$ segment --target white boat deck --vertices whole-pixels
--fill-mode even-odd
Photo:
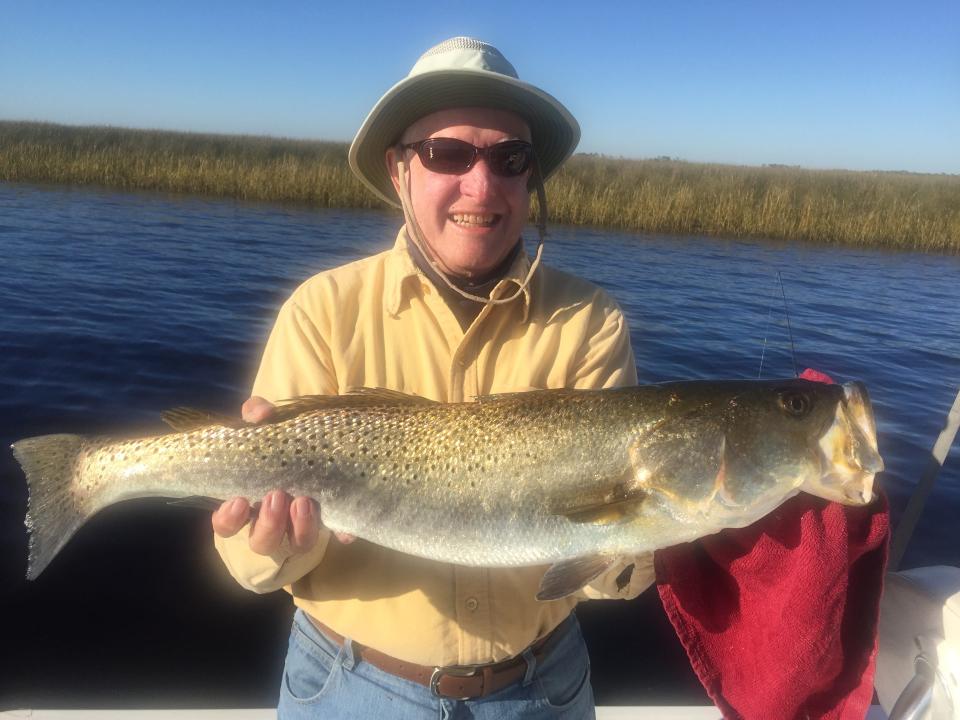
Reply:
[[[95,709],[79,710],[38,710],[23,709],[0,712],[2,720],[276,720],[275,708],[260,709],[222,710],[99,710]],[[597,720],[720,720],[721,716],[716,708],[709,706],[626,706],[620,707],[606,706],[597,708]],[[869,710],[866,720],[886,720],[887,716],[878,705]]]

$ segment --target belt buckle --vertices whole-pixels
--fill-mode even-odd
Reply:
[[[442,676],[447,675],[455,677],[471,677],[478,674],[478,669],[475,667],[434,667],[433,671],[431,675],[429,687],[432,694],[437,697],[447,697],[439,693],[439,683]],[[457,698],[449,698],[463,701],[470,700],[473,696],[466,696]]]

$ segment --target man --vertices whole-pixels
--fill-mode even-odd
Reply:
[[[637,383],[627,326],[619,308],[602,290],[580,279],[539,264],[543,238],[544,181],[575,150],[580,127],[555,98],[519,79],[510,63],[493,46],[468,38],[453,38],[425,52],[406,78],[389,90],[369,114],[350,148],[350,167],[377,196],[403,208],[405,223],[392,250],[319,274],[303,284],[284,305],[266,347],[245,417],[257,421],[268,418],[272,402],[309,394],[341,394],[357,386],[383,387],[446,402],[463,402],[487,394],[542,388],[598,388]],[[278,708],[282,717],[557,717],[589,717],[594,714],[587,655],[572,611],[577,601],[590,597],[633,597],[653,580],[650,566],[629,557],[575,595],[552,603],[533,599],[545,568],[473,568],[430,562],[347,537],[331,542],[312,500],[269,493],[248,533],[249,505],[242,498],[225,503],[213,518],[217,547],[232,575],[244,586],[260,593],[285,587],[298,605]],[[527,223],[531,188],[538,192],[541,211],[540,243],[532,263],[524,250],[520,234]]]

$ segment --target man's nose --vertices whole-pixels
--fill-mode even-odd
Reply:
[[[496,192],[497,176],[492,173],[486,159],[481,157],[477,159],[473,166],[461,176],[461,192],[467,196],[483,198],[487,197]]]

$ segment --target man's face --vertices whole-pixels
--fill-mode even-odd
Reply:
[[[478,158],[470,169],[459,175],[437,173],[427,170],[413,151],[406,151],[405,157],[408,167],[412,208],[431,253],[447,274],[465,277],[481,276],[497,267],[517,242],[529,215],[528,171],[517,177],[504,177],[493,174],[484,158]],[[507,140],[531,140],[529,128],[520,117],[510,112],[484,108],[458,108],[437,112],[420,119],[410,126],[401,139],[404,144],[431,138],[455,138],[482,149]],[[396,187],[399,182],[395,150],[387,151],[387,162]]]

